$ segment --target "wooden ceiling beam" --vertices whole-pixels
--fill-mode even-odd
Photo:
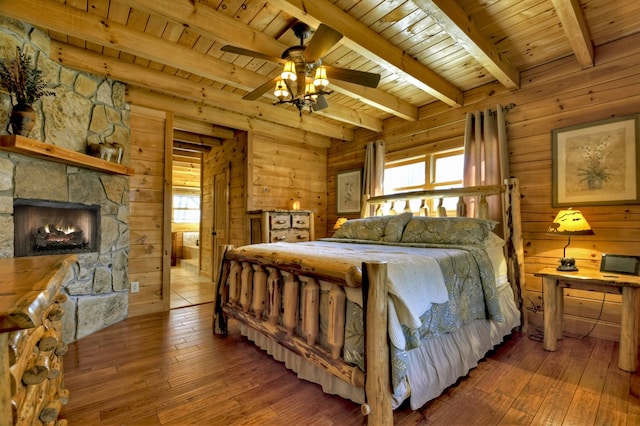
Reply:
[[[209,153],[212,147],[211,146],[192,143],[187,143],[174,140],[173,145],[173,149],[176,150],[191,152]]]
[[[269,3],[300,20],[316,28],[321,22],[344,34],[341,44],[357,52],[368,59],[392,69],[412,84],[429,94],[451,106],[463,106],[463,92],[435,72],[414,59],[401,49],[395,46],[328,0],[269,0]]]
[[[158,14],[164,18],[180,25],[188,25],[190,29],[206,37],[221,40],[229,44],[280,58],[283,51],[290,47],[254,29],[240,21],[217,11],[209,6],[189,0],[127,0],[122,2],[130,7],[143,10],[148,13]],[[336,80],[331,80],[331,88],[335,91],[357,99],[366,104],[401,118],[413,121],[417,119],[417,107],[379,89],[367,88]],[[364,90],[353,90],[351,86],[356,86]],[[380,130],[369,128],[374,131]]]
[[[463,48],[484,68],[507,88],[514,91],[520,87],[520,73],[498,50],[490,40],[482,34],[468,15],[455,1],[447,0],[412,0],[427,15],[432,17],[455,42]]]
[[[174,129],[173,134],[173,140],[190,144],[193,144],[211,147],[218,147],[222,143],[221,139],[205,135],[198,134]]]
[[[176,130],[208,136],[223,140],[235,138],[235,130],[209,123],[184,117],[174,115],[173,124],[174,131]]]
[[[0,14],[44,28],[84,40],[173,67],[203,77],[247,90],[254,90],[257,74],[211,56],[204,54],[140,31],[136,31],[116,22],[49,0],[22,0],[17,2],[0,2]]]
[[[79,69],[100,75],[105,75],[111,78],[128,83],[173,94],[185,98],[243,114],[249,117],[324,135],[339,139],[345,138],[345,127],[331,123],[316,117],[312,114],[305,114],[301,118],[298,112],[260,102],[242,100],[240,96],[204,85],[199,84],[193,81],[131,63],[126,62],[113,58],[106,58],[99,54],[51,40],[51,49],[50,58],[72,68]],[[343,121],[353,123],[353,118],[350,113],[343,117]]]
[[[128,86],[127,91],[127,100],[132,104],[163,111],[171,111],[178,116],[187,117],[191,119],[214,123],[241,130],[274,135],[278,135],[280,139],[292,141],[316,147],[330,148],[330,137],[253,118],[237,113],[212,106],[191,101],[167,96],[134,86]],[[354,141],[354,135],[353,131],[345,129],[343,140]]]
[[[560,21],[574,53],[579,64],[584,69],[593,67],[594,63],[594,49],[587,25],[578,0],[552,0],[553,6]]]

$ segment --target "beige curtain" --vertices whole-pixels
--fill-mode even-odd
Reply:
[[[508,161],[508,143],[506,133],[506,124],[504,116],[504,108],[498,104],[495,110],[486,109],[482,111],[470,112],[466,114],[466,124],[464,140],[465,155],[464,174],[463,186],[491,185],[504,183],[504,179],[509,178]],[[501,197],[492,196],[486,198],[489,205],[489,218],[499,222],[503,222]],[[470,200],[468,210],[469,216],[476,216],[477,206],[474,200]]]
[[[384,141],[379,140],[367,143],[365,150],[365,158],[363,178],[363,192],[361,212],[361,217],[368,217],[374,215],[373,207],[367,205],[366,200],[372,196],[383,195],[384,161],[385,163],[385,145]]]

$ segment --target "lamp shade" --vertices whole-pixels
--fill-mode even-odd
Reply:
[[[340,229],[340,228],[348,219],[345,217],[339,217],[336,222],[333,228],[334,231]]]
[[[556,216],[553,222],[549,227],[546,233],[549,235],[561,235],[565,236],[580,235],[594,235],[594,233],[587,221],[579,210],[568,209],[566,210],[560,210]]]
[[[295,81],[297,78],[296,71],[296,67],[294,62],[290,60],[287,60],[284,65],[283,70],[281,74],[281,78],[284,80],[288,80]]]

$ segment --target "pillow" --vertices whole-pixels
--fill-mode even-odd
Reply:
[[[487,247],[498,247],[502,248],[505,244],[505,240],[500,237],[493,232],[490,232],[487,237],[481,244],[482,246]]]
[[[485,241],[497,223],[497,222],[489,220],[461,217],[415,217],[410,220],[405,229],[400,242],[407,243],[457,244],[460,245],[483,245]]]
[[[366,240],[379,241],[383,238],[387,224],[392,216],[382,216],[380,217],[372,217],[361,219],[354,219],[346,221],[333,235],[333,238],[355,239]]]
[[[413,213],[409,212],[405,212],[398,215],[392,216],[386,225],[384,233],[383,240],[387,242],[398,242],[401,240],[405,227],[411,219],[413,217]]]

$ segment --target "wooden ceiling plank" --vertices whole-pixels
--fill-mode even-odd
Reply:
[[[322,22],[343,34],[342,44],[358,52],[372,60],[394,69],[408,81],[421,89],[451,106],[461,106],[463,102],[463,92],[440,76],[414,59],[360,22],[356,20],[327,0],[272,0],[271,3],[300,20],[317,27]]]
[[[479,31],[475,24],[461,7],[455,1],[445,0],[413,0],[427,15],[433,15],[436,22],[461,46],[492,75],[506,87],[511,90],[519,89],[520,85],[520,73],[498,50],[494,44]]]
[[[583,69],[593,67],[594,63],[594,51],[593,46],[587,25],[578,0],[552,0],[553,5],[578,62]]]
[[[418,108],[413,105],[387,93],[381,90],[372,89],[355,84],[344,82],[337,85],[332,84],[331,89],[338,93],[346,95],[366,104],[409,121],[416,121],[418,118]]]
[[[225,109],[231,109],[253,117],[306,130],[336,138],[341,140],[345,135],[345,127],[321,120],[309,114],[305,114],[301,117],[297,114],[282,108],[259,102],[245,101],[239,96],[205,86],[199,85],[189,80],[114,59],[107,62],[99,55],[56,42],[51,43],[51,59],[70,67],[108,76],[117,80],[153,89],[174,93],[189,99],[207,103],[213,106],[223,105]],[[354,117],[350,114],[339,118],[345,122],[352,122]],[[371,119],[366,118],[367,122],[378,122]]]
[[[210,34],[231,44],[236,43],[240,40],[251,40],[251,49],[270,55],[279,57],[284,50],[289,47],[260,32],[256,31],[232,18],[205,5],[189,0],[126,0],[128,4],[134,7],[142,8],[146,11],[159,14],[180,25],[188,24],[190,28],[200,33]]]

